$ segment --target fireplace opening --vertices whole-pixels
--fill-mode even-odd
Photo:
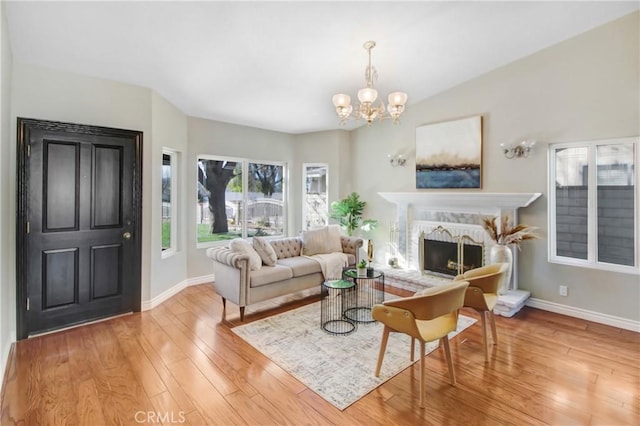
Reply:
[[[458,243],[427,239],[422,240],[423,247],[422,270],[427,273],[449,276],[456,276],[460,271],[465,272],[483,265],[483,246],[472,244],[462,244],[462,259],[459,259]],[[458,267],[462,262],[462,268]]]

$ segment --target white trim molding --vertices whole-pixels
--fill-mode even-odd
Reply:
[[[149,301],[143,301],[141,307],[141,311],[146,311],[154,308],[189,286],[197,285],[212,282],[214,279],[214,274],[186,279],[166,290]]]
[[[596,312],[569,306],[534,298],[529,298],[526,303],[526,306],[556,313],[586,320],[619,328],[636,332],[640,332],[640,321],[636,321],[624,318]]]

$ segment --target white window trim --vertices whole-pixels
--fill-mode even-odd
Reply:
[[[161,258],[164,259],[172,256],[178,252],[178,207],[179,193],[178,195],[179,152],[172,149],[163,147],[162,152],[162,156],[169,155],[171,163],[171,169],[170,190],[171,198],[170,209],[171,221],[170,230],[171,228],[170,239],[171,243],[170,248],[162,250]],[[161,187],[161,194],[160,198],[162,204],[162,184]],[[162,157],[161,158],[161,165],[162,163]]]
[[[326,167],[326,184],[327,206],[327,225],[329,222],[329,204],[328,200],[329,192],[329,163],[302,163],[302,201],[302,229],[306,229],[307,208],[306,197],[306,189],[307,169],[310,167]]]
[[[233,157],[204,154],[196,155],[195,167],[197,171],[199,160],[205,160],[228,161],[241,163],[243,170],[242,182],[243,192],[243,200],[246,196],[248,184],[248,174],[246,172],[249,163],[256,163],[270,165],[283,166],[283,236],[288,236],[288,230],[289,188],[289,174],[287,162],[261,160],[250,159],[243,157]],[[218,246],[226,245],[228,240],[205,242],[198,242],[197,226],[195,227],[195,234],[196,248],[200,249]],[[247,219],[245,214],[242,218],[242,238],[247,240]],[[273,238],[281,238],[274,235]]]
[[[640,182],[638,166],[640,165],[640,137],[621,138],[550,144],[548,150],[548,192],[549,196],[548,209],[548,262],[553,263],[628,274],[640,275],[640,260],[639,256],[640,236],[640,196],[637,195]],[[635,242],[634,252],[635,266],[618,265],[597,261],[597,211],[594,204],[597,197],[597,169],[592,162],[595,157],[596,147],[609,144],[628,144],[635,143],[635,159],[634,184],[636,189],[635,194],[635,216],[634,220]],[[589,165],[588,170],[588,196],[589,200],[588,209],[588,251],[586,260],[560,256],[556,255],[556,194],[555,190],[556,174],[555,150],[559,148],[574,148],[576,147],[584,147],[588,148]]]

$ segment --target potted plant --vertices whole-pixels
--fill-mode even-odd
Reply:
[[[363,259],[359,261],[356,266],[357,268],[357,274],[359,277],[363,277],[367,276],[367,264],[366,260]]]
[[[339,201],[335,201],[331,203],[331,210],[330,217],[333,219],[338,220],[340,225],[346,232],[348,236],[352,236],[355,230],[359,229],[365,232],[373,231],[377,225],[377,220],[367,219],[363,219],[362,215],[367,202],[365,202],[360,200],[359,195],[353,192],[345,198]]]

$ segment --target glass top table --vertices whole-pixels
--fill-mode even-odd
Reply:
[[[371,275],[358,275],[357,269],[353,268],[345,268],[342,274],[344,280],[349,280],[355,284],[356,298],[355,307],[350,308],[345,310],[344,316],[348,319],[358,323],[370,323],[375,322],[371,315],[371,308],[376,304],[381,304],[384,300],[384,272],[377,270],[373,270]]]

